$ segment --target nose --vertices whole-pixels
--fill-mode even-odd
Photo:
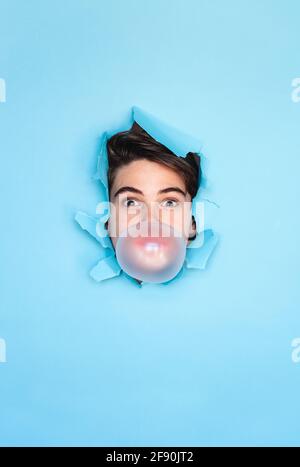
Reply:
[[[151,201],[153,202],[144,203],[141,209],[141,213],[140,218],[141,221],[147,221],[148,223],[153,222],[161,222],[161,215],[159,209],[158,203]]]

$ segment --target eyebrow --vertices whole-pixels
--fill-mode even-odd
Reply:
[[[134,187],[130,186],[124,186],[117,190],[113,196],[113,198],[115,198],[122,193],[126,192],[130,192],[143,195],[144,193],[140,190]],[[168,187],[158,191],[158,194],[162,194],[172,192],[177,192],[185,196],[186,196],[187,192],[184,191],[178,187]]]

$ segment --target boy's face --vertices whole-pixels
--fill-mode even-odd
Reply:
[[[132,162],[118,169],[110,194],[110,201],[112,205],[111,215],[108,221],[108,231],[112,242],[115,248],[120,234],[130,226],[136,224],[140,221],[145,220],[151,221],[156,220],[171,226],[181,233],[187,244],[189,243],[188,237],[195,234],[195,226],[192,222],[191,205],[191,195],[187,193],[184,181],[175,171],[161,164],[144,159]]]

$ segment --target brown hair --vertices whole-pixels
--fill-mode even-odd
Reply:
[[[117,133],[108,139],[107,144],[108,163],[109,167],[108,172],[108,178],[109,190],[112,187],[118,167],[126,165],[135,160],[145,159],[162,164],[177,172],[183,178],[187,190],[192,198],[196,195],[200,181],[201,176],[200,157],[199,153],[190,152],[184,157],[180,157],[176,155],[168,148],[154,139],[142,128],[135,122],[130,130]]]

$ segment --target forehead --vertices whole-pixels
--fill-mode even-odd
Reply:
[[[119,168],[116,173],[113,188],[117,189],[124,185],[133,186],[145,192],[148,191],[157,191],[168,186],[176,186],[184,190],[186,189],[183,177],[174,170],[162,164],[142,159],[144,160],[137,160]]]

